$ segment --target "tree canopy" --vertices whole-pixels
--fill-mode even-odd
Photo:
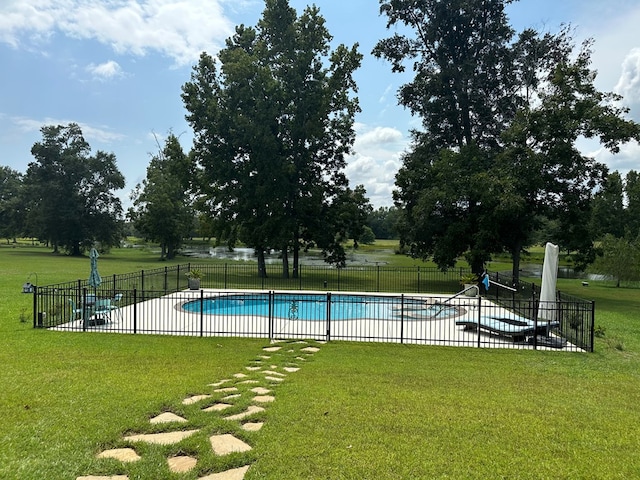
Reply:
[[[269,249],[282,250],[284,275],[288,275],[288,251],[294,254],[294,275],[297,275],[298,249],[312,243],[320,246],[333,261],[342,262],[345,254],[336,248],[337,223],[329,218],[337,209],[336,203],[347,192],[348,182],[344,174],[345,155],[349,153],[355,137],[353,122],[358,106],[352,74],[359,67],[361,59],[356,46],[348,48],[342,44],[330,51],[331,37],[317,7],[307,7],[299,18],[286,0],[267,0],[265,10],[256,28],[240,25],[218,56],[219,62],[204,52],[184,88],[182,96],[195,137],[193,150],[201,196],[198,203],[207,209],[230,238],[237,238],[257,250],[259,274],[264,275],[264,252]]]
[[[416,78],[399,89],[399,101],[423,119],[423,131],[413,132],[414,142],[396,178],[395,202],[403,214],[400,224],[401,242],[409,246],[413,254],[423,258],[432,257],[442,269],[453,266],[457,258],[464,254],[476,273],[480,273],[493,252],[510,251],[514,261],[514,277],[518,277],[520,253],[530,244],[541,217],[556,219],[561,226],[556,240],[564,247],[578,252],[577,262],[593,261],[593,238],[588,229],[592,196],[605,177],[607,168],[579,152],[575,143],[579,137],[598,138],[605,147],[616,153],[620,143],[640,138],[640,126],[623,118],[626,110],[618,106],[618,95],[600,92],[594,87],[595,73],[590,70],[591,41],[575,49],[569,27],[552,36],[527,29],[517,35],[509,25],[504,11],[506,0],[462,0],[442,1],[381,0],[381,13],[388,17],[388,26],[399,24],[409,27],[414,36],[397,34],[378,43],[373,54],[391,61],[393,70],[400,71],[411,61]]]
[[[136,188],[132,194],[133,206],[128,213],[129,218],[133,221],[135,228],[149,240],[158,241],[161,246],[161,258],[173,259],[183,240],[190,232],[194,222],[194,215],[191,207],[190,190],[190,161],[188,157],[183,151],[178,139],[174,134],[170,134],[165,141],[164,147],[160,149],[157,155],[153,156],[147,170],[146,178]]]
[[[14,239],[24,231],[24,221],[25,205],[26,199],[23,193],[23,175],[16,171],[6,166],[0,166],[0,236],[5,237],[8,241],[13,238]]]
[[[115,154],[99,151],[91,156],[91,148],[84,138],[80,127],[74,123],[68,125],[42,126],[42,140],[33,145],[31,152],[35,158],[34,162],[29,163],[25,178],[26,195],[29,199],[29,211],[27,215],[27,229],[31,235],[51,243],[55,250],[61,247],[76,256],[96,242],[100,242],[104,248],[120,243],[122,207],[120,201],[112,191],[124,188],[124,177],[117,168]]]

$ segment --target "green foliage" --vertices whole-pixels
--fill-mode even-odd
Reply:
[[[184,153],[178,139],[174,134],[170,134],[165,141],[164,147],[152,158],[147,170],[147,175],[142,184],[137,186],[132,195],[134,207],[129,210],[128,215],[138,232],[150,240],[159,242],[161,246],[161,258],[173,259],[184,238],[190,233],[194,221],[189,192],[190,176],[190,164],[188,156]]]
[[[98,151],[92,156],[90,145],[84,140],[80,126],[73,124],[41,127],[42,141],[35,143],[31,151],[36,160],[30,163],[24,179],[26,196],[29,200],[27,218],[27,230],[30,235],[51,243],[55,250],[60,246],[73,255],[78,255],[97,241],[108,247],[120,243],[122,229],[122,208],[120,200],[113,194],[113,190],[124,188],[124,177],[117,168],[115,154]]]
[[[624,206],[624,187],[622,178],[619,173],[616,171],[607,176],[604,181],[601,190],[594,196],[592,204],[592,213],[590,229],[593,233],[593,238],[599,238],[606,234],[610,234],[616,237],[621,237],[625,235],[626,214]]]
[[[473,273],[469,273],[461,276],[459,282],[461,285],[472,284],[477,284],[479,281],[479,276]]]
[[[576,52],[569,28],[553,36],[526,29],[515,38],[504,13],[506,0],[441,2],[437,1],[381,0],[381,12],[388,17],[388,26],[403,25],[408,32],[379,41],[373,54],[391,61],[393,70],[403,72],[406,62],[413,62],[416,78],[399,90],[400,103],[422,117],[424,132],[414,132],[414,143],[396,177],[397,190],[393,196],[404,215],[399,224],[402,242],[419,258],[432,257],[441,268],[449,268],[464,253],[474,272],[480,273],[492,254],[508,251],[512,256],[514,279],[519,276],[520,254],[533,242],[534,234],[544,217],[558,222],[553,241],[575,252],[575,266],[583,266],[594,260],[593,233],[590,229],[592,192],[604,179],[606,167],[582,155],[575,145],[578,137],[597,137],[606,148],[616,153],[621,143],[640,139],[640,125],[624,119],[626,110],[618,105],[619,95],[599,92],[594,85],[595,73],[590,70],[591,42],[587,41]]]
[[[372,230],[377,239],[398,239],[397,226],[400,216],[399,210],[395,207],[380,207],[376,210],[374,210],[368,215],[367,224]]]
[[[630,170],[625,177],[625,192],[627,200],[626,217],[626,226],[627,234],[634,238],[640,236],[640,173],[634,170]]]
[[[617,288],[624,281],[635,281],[640,280],[640,237],[631,242],[628,238],[618,238],[608,233],[601,241],[599,249],[601,253],[597,258],[591,269],[592,271],[611,276],[615,278]]]
[[[23,233],[25,225],[24,218],[27,199],[24,194],[23,183],[23,176],[18,172],[8,167],[0,166],[0,237],[6,237],[8,242],[12,237],[14,239]]]
[[[202,270],[200,269],[194,268],[190,270],[185,274],[188,278],[195,279],[202,279],[203,275]]]
[[[344,262],[344,252],[339,245],[347,229],[358,235],[359,224],[342,221],[345,205],[339,200],[349,194],[348,183],[343,171],[355,137],[353,125],[359,102],[350,95],[357,89],[351,75],[360,66],[361,56],[356,49],[340,45],[330,52],[331,37],[317,7],[307,7],[299,17],[286,0],[269,1],[256,27],[239,26],[218,55],[219,63],[204,52],[183,89],[182,97],[188,113],[186,118],[195,131],[194,156],[198,173],[199,207],[216,219],[215,234],[233,242],[237,239],[257,250],[259,274],[265,276],[264,252],[272,247],[282,251],[286,274],[289,248],[294,251],[294,274],[300,249],[315,242],[336,263]]]

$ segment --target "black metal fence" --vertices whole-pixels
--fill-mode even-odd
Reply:
[[[481,296],[455,295],[461,290],[458,280],[465,270],[442,272],[435,268],[370,266],[339,269],[324,267],[302,267],[297,278],[283,278],[277,266],[270,267],[267,278],[258,278],[255,265],[229,264],[187,264],[103,278],[100,288],[93,289],[83,280],[37,288],[34,297],[34,327],[72,330],[210,336],[251,336],[269,338],[313,338],[325,340],[347,340],[520,348],[556,348],[566,350],[593,351],[594,303],[559,293],[551,306],[539,302],[537,286],[520,281],[512,292],[497,284],[511,285],[510,277],[491,274],[492,284],[487,292],[480,286]],[[285,304],[296,305],[305,311],[320,301],[324,306],[310,318],[274,310],[284,299]],[[255,310],[217,312],[216,307],[230,299],[245,304],[258,305]],[[187,271],[197,268],[202,271],[201,290],[187,290]],[[539,317],[539,311],[553,312],[553,321]],[[456,315],[444,315],[448,308],[459,309]],[[347,295],[334,292],[362,292],[368,295]],[[363,314],[364,304],[375,305],[379,313],[366,306]],[[308,291],[322,292],[321,297],[309,295]],[[350,309],[348,319],[342,312]],[[405,292],[388,295],[381,292]],[[249,293],[238,290],[256,290]]]

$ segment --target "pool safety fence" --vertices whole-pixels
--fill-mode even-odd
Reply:
[[[277,339],[305,339],[374,342],[525,349],[548,349],[585,352],[593,350],[593,303],[581,301],[559,301],[546,306],[543,302],[516,300],[511,296],[506,303],[482,296],[335,292],[289,291],[237,291],[217,289],[181,290],[170,292],[166,290],[112,290],[108,288],[58,288],[39,287],[34,297],[35,327],[69,331],[200,336],[229,336]]]

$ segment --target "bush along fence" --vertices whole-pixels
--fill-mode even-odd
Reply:
[[[33,322],[35,328],[53,328],[70,330],[212,336],[252,336],[270,338],[309,338],[477,346],[507,346],[511,348],[549,348],[592,352],[594,342],[594,303],[558,292],[555,302],[547,306],[539,300],[538,287],[532,283],[518,282],[513,291],[499,286],[512,284],[510,277],[491,274],[492,284],[487,292],[482,285],[478,286],[481,295],[470,297],[476,287],[461,295],[459,280],[469,270],[459,269],[442,272],[436,268],[383,266],[334,268],[318,266],[301,267],[297,278],[283,278],[278,266],[271,266],[266,278],[259,278],[254,264],[185,264],[103,278],[102,284],[94,289],[84,280],[39,287],[34,291]],[[189,290],[187,272],[200,270],[200,290]]]

